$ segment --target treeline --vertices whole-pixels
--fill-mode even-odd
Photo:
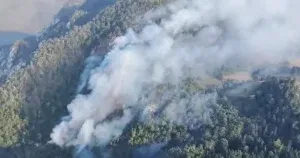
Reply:
[[[152,1],[136,0],[123,0],[117,2],[113,5],[99,12],[93,20],[82,26],[76,26],[63,37],[50,39],[41,43],[39,48],[35,53],[33,61],[27,66],[16,72],[0,89],[0,147],[20,147],[27,152],[30,158],[39,157],[59,157],[59,151],[57,155],[53,155],[52,149],[48,151],[46,147],[53,127],[59,122],[61,117],[67,114],[66,105],[71,101],[75,94],[79,76],[83,68],[85,58],[90,55],[91,50],[97,46],[108,47],[108,43],[112,41],[115,37],[124,33],[128,27],[132,26],[138,22],[133,20],[156,5]],[[43,156],[38,156],[36,149],[42,152]]]
[[[295,77],[300,77],[300,67],[296,66],[290,66],[285,65],[281,66],[270,66],[257,69],[253,71],[251,75],[253,79],[258,80],[262,80],[267,77],[270,76],[275,76],[283,78],[292,76]]]
[[[118,140],[113,141],[109,149],[114,157],[132,157],[143,148],[143,152],[140,152],[140,157],[146,157],[152,154],[152,157],[189,158],[213,157],[214,158],[251,158],[255,157],[262,158],[268,157],[273,158],[279,157],[286,158],[300,157],[300,133],[299,129],[300,111],[299,88],[295,80],[291,79],[281,79],[274,77],[270,77],[253,89],[249,87],[248,95],[235,97],[225,95],[228,90],[235,88],[237,84],[242,85],[247,83],[232,83],[217,90],[218,94],[218,100],[216,104],[209,107],[213,110],[210,116],[210,121],[204,121],[200,127],[195,129],[191,129],[183,125],[170,124],[167,120],[157,124],[146,124],[142,123],[133,125],[133,128],[124,133]],[[154,153],[144,152],[153,150],[154,145],[159,150]]]
[[[67,114],[66,106],[74,97],[80,73],[84,66],[84,60],[89,56],[92,49],[102,47],[109,50],[109,43],[116,37],[123,34],[127,28],[134,26],[139,22],[135,18],[165,1],[159,0],[120,0],[113,5],[94,14],[88,14],[83,8],[71,17],[74,27],[63,36],[44,41],[35,53],[33,61],[27,66],[16,72],[0,89],[0,147],[9,148],[10,152],[18,154],[24,157],[33,158],[47,157],[52,158],[64,158],[71,157],[72,149],[61,149],[54,145],[47,144],[52,128],[59,122],[61,117]],[[259,83],[244,96],[229,96],[227,91],[235,87],[237,83],[226,83],[223,88],[217,89],[218,95],[218,103],[210,106],[212,113],[209,121],[194,129],[190,129],[182,125],[175,125],[166,120],[158,124],[133,123],[126,129],[124,134],[117,140],[112,141],[108,149],[114,157],[132,157],[142,148],[146,149],[153,144],[160,150],[152,157],[259,157],[300,157],[299,104],[299,89],[296,81],[289,78],[281,79],[274,77],[267,77]],[[187,89],[194,91],[204,90],[201,86],[187,82]],[[91,16],[93,20],[81,26],[75,26],[86,22],[84,16]]]

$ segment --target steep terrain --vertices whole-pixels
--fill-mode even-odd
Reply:
[[[85,16],[94,16],[94,19],[79,27],[75,25],[68,30],[64,29],[68,20],[64,20],[53,23],[45,32],[56,31],[62,32],[58,34],[60,37],[43,41],[34,53],[34,57],[29,64],[17,70],[1,88],[0,92],[1,96],[0,102],[1,106],[0,113],[1,121],[0,126],[2,130],[0,134],[0,146],[13,148],[10,152],[16,152],[22,155],[26,154],[28,158],[39,157],[55,156],[50,145],[45,144],[50,140],[49,136],[53,127],[65,112],[66,108],[65,106],[70,100],[76,91],[76,86],[79,80],[80,73],[83,68],[84,60],[90,53],[92,48],[98,47],[109,47],[107,44],[114,38],[124,32],[128,26],[132,26],[135,22],[135,18],[152,8],[154,3],[145,1],[127,1],[117,2],[114,6],[109,7],[102,11],[102,6],[110,3],[113,1],[96,1],[92,0],[83,4],[79,10],[87,10],[92,13]],[[62,153],[57,152],[57,157]],[[65,36],[63,32],[68,32]],[[37,154],[37,149],[41,155]],[[51,27],[55,25],[59,27]],[[93,8],[98,10],[97,12]]]
[[[294,63],[294,67],[278,65],[298,51],[298,47],[290,49],[296,43],[300,41],[297,37],[288,35],[300,33],[295,16],[286,16],[299,10],[292,0],[287,1],[295,5],[282,5],[286,2],[281,0],[271,5],[259,3],[248,4],[232,0],[230,4],[224,0],[216,1],[152,0],[88,0],[80,5],[67,5],[57,14],[52,23],[37,36],[18,41],[12,46],[2,47],[0,73],[0,132],[0,157],[25,158],[96,158],[100,157],[131,158],[162,158],[241,157],[300,157],[300,100],[299,96],[300,88],[295,79],[299,74],[299,67]],[[261,63],[266,63],[267,67],[257,67]],[[263,8],[260,14],[256,14],[259,7]],[[278,35],[278,30],[287,34]]]
[[[73,28],[67,26],[67,24],[71,18],[75,19],[78,14],[74,13],[79,6],[81,1],[73,1],[65,4],[65,5],[61,10],[54,18],[51,24],[46,27],[37,35],[28,36],[24,36],[24,38],[21,38],[12,44],[8,45],[0,46],[0,65],[1,69],[0,78],[0,85],[5,81],[7,77],[9,77],[18,70],[23,67],[30,63],[35,52],[43,42],[51,38],[56,38],[64,35],[68,31]]]

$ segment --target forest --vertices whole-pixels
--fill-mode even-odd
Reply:
[[[234,69],[220,69],[209,76],[211,81],[218,82],[209,85],[199,78],[189,78],[181,81],[179,87],[180,91],[176,91],[177,85],[159,85],[152,90],[159,96],[169,92],[176,98],[188,100],[184,106],[190,110],[184,111],[183,116],[192,116],[188,122],[182,123],[175,123],[163,116],[169,107],[163,107],[142,121],[139,117],[134,118],[124,130],[121,136],[110,141],[106,147],[92,146],[86,146],[86,150],[92,151],[95,157],[106,157],[103,153],[107,153],[113,158],[148,158],[152,157],[159,158],[254,158],[289,158],[300,157],[300,87],[297,79],[300,67],[295,66],[291,68],[283,68],[271,73],[264,73],[265,69],[254,70],[249,81],[225,80],[224,76],[229,73],[235,73]],[[76,96],[76,92],[80,77],[86,65],[85,61],[90,55],[103,57],[107,51],[112,49],[112,41],[117,37],[125,34],[129,27],[139,31],[146,22],[142,20],[145,13],[166,3],[166,0],[119,0],[112,4],[106,1],[88,0],[66,17],[64,22],[52,25],[43,35],[46,40],[42,40],[35,51],[31,61],[10,76],[0,87],[0,155],[2,150],[10,154],[12,158],[67,158],[76,157],[76,147],[72,146],[61,147],[51,143],[50,136],[54,126],[61,122],[63,116],[67,115],[68,111],[67,106]],[[204,111],[197,111],[193,109],[195,105],[189,104],[190,99],[195,96],[215,96],[215,101],[206,103]],[[121,113],[114,115],[108,117],[118,117]],[[89,90],[88,92],[82,95],[89,95]]]

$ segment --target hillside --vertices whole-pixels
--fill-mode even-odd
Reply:
[[[9,77],[21,68],[25,66],[32,61],[34,53],[36,52],[43,43],[49,39],[57,38],[65,35],[65,33],[71,30],[75,25],[71,26],[68,27],[67,23],[73,18],[73,20],[78,16],[77,13],[74,13],[80,5],[79,1],[73,1],[65,4],[62,8],[53,19],[51,23],[46,27],[37,35],[25,36],[16,40],[15,38],[14,40],[13,44],[10,44],[2,46],[0,44],[0,67],[2,71],[0,74],[0,85]],[[79,26],[85,24],[85,23],[84,23],[75,26]],[[11,34],[8,35],[12,38],[14,38]]]
[[[197,0],[120,0],[116,1],[106,0],[87,0],[82,3],[64,6],[50,24],[36,36],[29,37],[18,41],[11,46],[1,47],[0,62],[0,144],[0,157],[15,158],[96,158],[100,157],[125,158],[189,158],[214,157],[218,158],[282,157],[300,157],[300,133],[299,129],[300,109],[300,88],[297,81],[300,71],[296,61],[299,58],[296,43],[300,42],[297,36],[289,36],[300,32],[296,17],[289,14],[297,15],[299,9],[293,0],[261,3],[238,3],[234,0],[229,3],[223,0],[217,2]],[[291,61],[291,66],[282,65],[287,61]]]
[[[75,94],[76,86],[79,80],[80,73],[84,66],[84,59],[88,56],[92,49],[101,44],[105,44],[125,30],[127,26],[134,24],[133,18],[144,12],[151,7],[151,3],[127,1],[118,2],[113,6],[101,11],[101,7],[97,7],[99,13],[95,14],[95,11],[88,8],[97,5],[102,5],[108,2],[100,2],[91,0],[83,4],[81,8],[91,11],[92,15],[95,19],[80,27],[76,26],[68,31],[60,27],[68,22],[64,19],[62,23],[53,23],[59,27],[49,27],[49,31],[45,31],[46,33],[50,31],[69,32],[65,35],[57,34],[62,37],[45,40],[34,53],[35,54],[30,64],[25,66],[14,73],[6,83],[0,89],[1,96],[0,103],[2,107],[0,110],[0,116],[2,121],[0,125],[2,129],[8,129],[1,132],[0,146],[12,148],[11,151],[21,155],[26,153],[33,157],[47,156],[48,151],[55,147],[57,151],[59,148],[54,146],[52,147],[46,144],[49,138],[52,128],[66,112],[65,106]],[[140,7],[138,12],[127,9],[122,6]],[[41,155],[35,154],[38,149]],[[117,10],[114,8],[124,8]],[[58,157],[61,154],[57,152]]]

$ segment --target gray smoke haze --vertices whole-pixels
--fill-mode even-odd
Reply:
[[[95,158],[94,154],[88,149],[85,147],[84,147],[79,146],[74,149],[76,150],[74,156],[75,154],[74,158]]]
[[[50,23],[53,17],[63,6],[68,0],[0,0],[0,31],[11,31],[27,33],[33,34],[39,32],[46,25]]]
[[[299,50],[300,34],[299,20],[300,12],[300,1],[294,0],[177,0],[165,6],[148,13],[145,17],[148,22],[140,32],[134,32],[130,27],[125,35],[116,39],[113,48],[107,55],[101,65],[93,70],[89,80],[89,88],[93,91],[88,95],[79,94],[68,106],[70,120],[63,121],[53,129],[51,136],[52,142],[60,146],[105,146],[112,139],[121,135],[124,128],[139,111],[149,110],[149,106],[154,103],[159,109],[175,92],[175,99],[166,108],[164,114],[175,123],[185,123],[193,122],[194,114],[190,117],[183,116],[189,109],[183,106],[188,102],[191,108],[202,112],[200,117],[207,118],[209,114],[206,105],[213,101],[215,94],[194,94],[182,99],[176,96],[180,88],[176,88],[172,91],[166,91],[164,95],[153,99],[145,98],[150,89],[162,84],[180,85],[181,81],[189,77],[194,78],[203,77],[224,65],[240,65],[250,68],[259,64],[280,62],[295,56]],[[125,109],[123,115],[106,121],[106,116],[119,109]],[[150,21],[161,18],[161,23],[157,24]]]
[[[102,60],[102,58],[98,56],[91,56],[87,58],[85,62],[85,67],[80,77],[80,81],[77,88],[77,93],[81,93],[84,89],[88,82],[88,80],[90,76],[93,72],[93,68],[94,69],[100,65]]]

